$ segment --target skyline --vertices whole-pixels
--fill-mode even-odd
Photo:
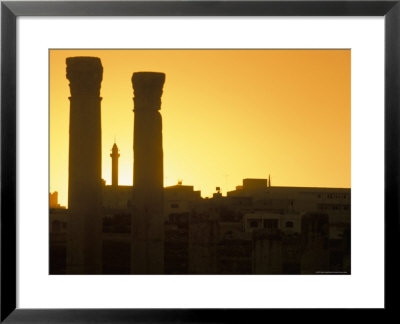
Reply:
[[[107,185],[111,184],[111,159],[109,155],[115,138],[120,151],[119,166],[119,185],[132,185],[133,157],[133,91],[130,79],[133,73],[139,71],[153,71],[166,73],[166,78],[160,111],[163,119],[164,175],[164,186],[175,185],[181,178],[184,185],[192,185],[205,196],[210,196],[218,185],[224,194],[241,184],[243,178],[267,178],[270,173],[273,186],[350,187],[350,50],[50,50],[50,192],[58,191],[60,205],[67,205],[68,163],[69,88],[65,73],[65,58],[72,56],[95,56],[101,59],[104,71],[101,89],[102,103],[102,176],[106,181]]]

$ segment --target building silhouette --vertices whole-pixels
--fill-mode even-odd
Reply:
[[[65,209],[65,206],[61,206],[58,202],[58,192],[56,191],[52,192],[54,193],[49,193],[49,207],[55,209]]]

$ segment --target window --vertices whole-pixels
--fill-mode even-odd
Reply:
[[[264,228],[273,229],[279,228],[278,227],[278,219],[265,219],[264,222]]]
[[[55,220],[55,222],[54,220],[52,224],[53,232],[55,233],[59,233],[61,230],[61,222],[57,220]]]
[[[288,228],[293,228],[294,225],[292,221],[287,221],[285,225],[287,229]]]
[[[251,222],[250,220],[250,227],[253,228],[258,228],[258,222],[256,220],[252,220]]]

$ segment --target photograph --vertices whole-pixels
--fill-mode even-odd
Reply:
[[[202,1],[27,1],[8,0],[1,3],[1,162],[1,323],[104,323],[247,322],[278,312],[299,311],[327,311],[339,322],[340,310],[364,310],[369,320],[396,313],[398,302],[392,297],[398,285],[397,265],[392,265],[399,245],[400,57],[400,0],[236,1],[232,0]]]
[[[49,60],[49,275],[338,275],[351,275],[351,49],[55,49],[48,50]]]

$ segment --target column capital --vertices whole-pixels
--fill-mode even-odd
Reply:
[[[66,76],[70,83],[69,85],[72,97],[79,96],[95,96],[100,97],[100,90],[103,72],[103,68],[100,59],[96,57],[70,57],[66,59],[67,68],[66,69]]]
[[[161,98],[163,91],[163,87],[165,80],[165,74],[158,72],[135,72],[132,76],[132,84],[134,91],[134,102],[136,110],[156,110],[156,111],[161,109]]]

